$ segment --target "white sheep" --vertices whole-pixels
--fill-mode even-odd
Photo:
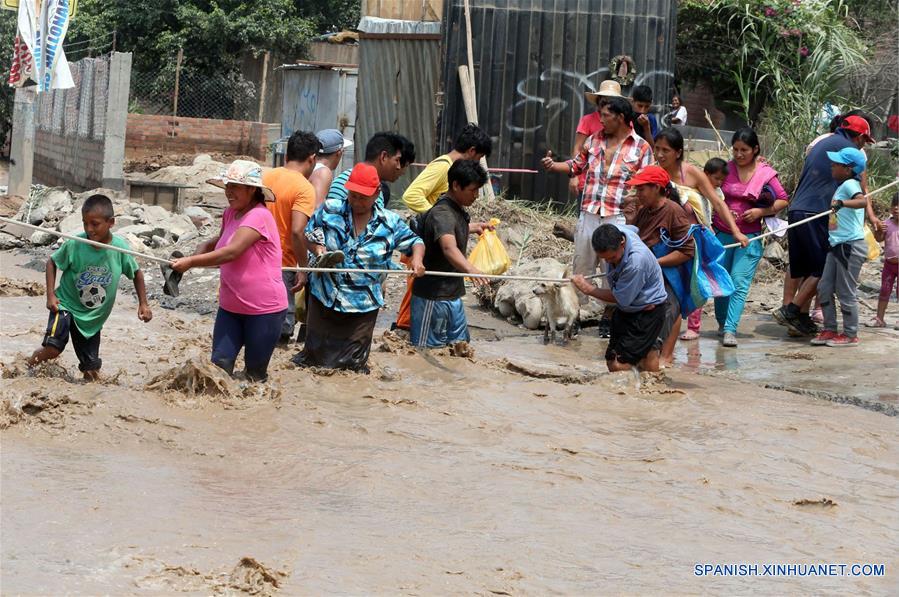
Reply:
[[[564,332],[564,343],[568,342],[577,329],[580,309],[578,294],[573,284],[569,282],[541,282],[533,289],[533,293],[541,299],[545,322],[544,335],[544,343],[555,342],[557,328],[562,328]],[[569,267],[564,272],[563,278],[569,278],[571,274]]]

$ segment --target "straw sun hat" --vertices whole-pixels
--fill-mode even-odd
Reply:
[[[601,83],[598,91],[594,92],[585,92],[585,98],[590,102],[598,106],[599,97],[622,97],[621,90],[621,86],[616,81],[610,80],[606,80]]]
[[[262,168],[254,162],[246,160],[235,160],[228,167],[219,177],[208,179],[207,183],[224,189],[229,184],[235,184],[253,187],[261,189],[266,202],[275,202],[275,197],[271,189],[262,184]]]

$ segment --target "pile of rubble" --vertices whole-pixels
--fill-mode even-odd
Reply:
[[[74,195],[68,189],[46,187],[37,189],[19,208],[13,219],[43,228],[48,231],[33,231],[23,227],[7,226],[0,236],[0,249],[22,246],[27,242],[39,246],[48,245],[61,241],[60,237],[50,233],[51,230],[73,235],[83,232],[81,209],[83,202],[93,194],[102,193],[112,199],[116,221],[112,231],[127,241],[133,250],[144,252],[148,249],[167,249],[193,240],[212,232],[215,221],[212,215],[197,206],[188,207],[181,213],[173,213],[160,206],[132,203],[122,193],[104,189],[97,189]]]

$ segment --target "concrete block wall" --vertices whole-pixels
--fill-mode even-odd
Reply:
[[[35,181],[48,185],[65,186],[74,190],[84,190],[99,187],[124,189],[124,178],[122,168],[124,157],[125,123],[130,87],[131,53],[114,53],[100,58],[89,58],[70,64],[75,87],[65,90],[57,90],[37,95],[34,104],[34,126],[35,130],[33,171]]]
[[[34,179],[48,186],[63,186],[72,189],[82,190],[103,186],[104,146],[103,140],[92,139],[75,136],[58,136],[46,131],[35,130],[33,174]]]
[[[127,155],[132,158],[156,153],[210,153],[217,152],[248,155],[260,160],[267,160],[269,145],[276,140],[281,126],[277,124],[243,121],[193,118],[138,114],[127,115],[127,130],[125,144]]]

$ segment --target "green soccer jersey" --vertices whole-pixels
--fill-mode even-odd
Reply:
[[[54,263],[63,272],[60,283],[55,292],[61,309],[71,313],[78,329],[85,338],[90,338],[99,332],[111,312],[115,300],[119,279],[122,274],[132,280],[140,267],[132,256],[114,251],[102,249],[68,239],[52,256]],[[129,245],[120,237],[113,235],[111,245],[129,250]],[[86,238],[86,234],[82,233],[78,237]]]

